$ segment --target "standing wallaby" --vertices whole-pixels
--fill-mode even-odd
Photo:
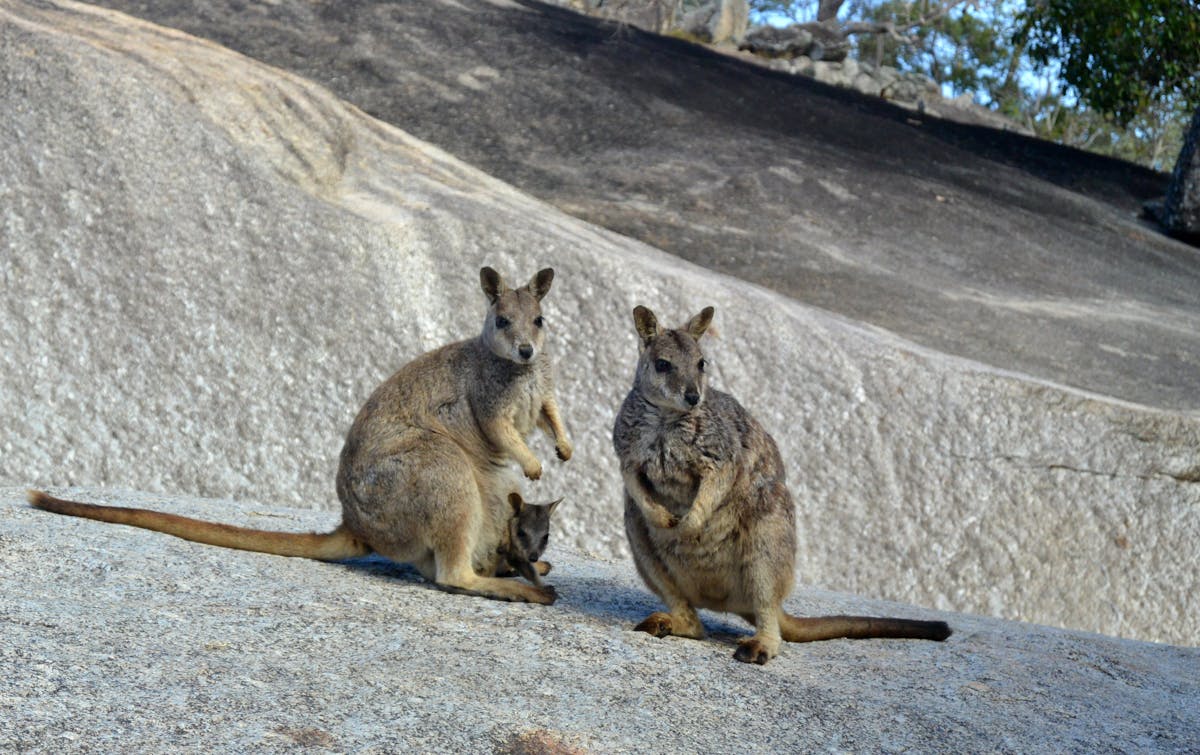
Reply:
[[[540,303],[552,286],[553,269],[541,269],[526,286],[511,290],[495,270],[484,266],[479,276],[490,307],[480,336],[431,351],[409,362],[374,391],[352,424],[342,449],[336,487],[343,511],[342,525],[325,534],[280,533],[211,523],[160,512],[75,503],[31,491],[32,505],[59,513],[143,527],[201,543],[288,556],[340,561],[374,552],[395,561],[413,564],[425,577],[445,588],[498,599],[550,604],[557,598],[553,588],[493,577],[497,547],[508,534],[513,511],[507,497],[518,485],[508,463],[515,459],[529,479],[539,479],[543,468],[524,441],[537,425],[554,438],[558,458],[568,461],[572,453],[553,393],[552,365],[544,353],[545,324]]]
[[[793,586],[796,543],[794,504],[786,484],[784,466],[774,440],[731,395],[707,387],[707,364],[698,342],[711,323],[714,308],[708,307],[677,330],[663,330],[650,310],[639,305],[633,312],[640,353],[633,385],[617,416],[612,437],[625,485],[625,526],[637,569],[647,586],[665,602],[669,612],[654,612],[635,628],[660,637],[672,635],[701,639],[704,633],[696,608],[733,612],[755,625],[756,634],[741,641],[734,657],[739,661],[763,664],[778,654],[781,639],[798,642],[837,638],[897,637],[942,640],[952,633],[945,622],[846,616],[799,618],[786,614],[781,605]]]
[[[540,559],[548,544],[551,515],[562,499],[555,500],[547,504],[537,504],[524,501],[520,495],[514,492],[509,494],[509,502],[512,508],[512,517],[509,521],[507,534],[497,549],[497,564],[493,571],[498,576],[508,576],[516,572],[535,585],[543,585],[541,578],[550,571],[552,565]]]

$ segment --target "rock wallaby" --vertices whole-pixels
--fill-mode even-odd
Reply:
[[[539,504],[524,501],[519,494],[514,492],[508,495],[513,514],[509,522],[507,533],[497,550],[497,564],[493,571],[498,576],[520,575],[535,585],[543,585],[541,578],[550,571],[552,565],[540,559],[548,544],[551,515],[562,499],[555,500],[547,504]]]
[[[413,564],[426,578],[447,589],[499,599],[550,604],[557,598],[553,587],[494,577],[498,547],[508,535],[514,509],[508,498],[520,481],[508,465],[515,460],[529,479],[539,479],[543,467],[524,441],[537,426],[553,437],[559,459],[568,460],[573,455],[554,396],[552,366],[544,351],[546,326],[540,304],[552,285],[553,269],[541,269],[526,286],[510,289],[495,270],[484,266],[479,277],[490,306],[480,336],[429,351],[404,366],[374,391],[353,421],[342,449],[336,487],[343,511],[343,523],[331,533],[287,533],[257,530],[201,521],[161,512],[74,503],[31,491],[30,503],[48,511],[157,530],[196,542],[260,552],[333,561],[377,553],[392,560]]]
[[[836,638],[895,637],[942,640],[952,633],[945,622],[847,616],[800,618],[785,613],[781,605],[793,586],[796,543],[794,504],[786,484],[784,464],[773,439],[733,396],[707,386],[707,363],[698,341],[712,323],[713,307],[706,308],[680,329],[663,330],[650,310],[639,305],[633,314],[640,350],[633,387],[622,404],[614,425],[613,438],[625,485],[625,526],[637,569],[647,586],[665,602],[668,612],[654,612],[635,628],[657,636],[703,637],[704,630],[696,610],[700,608],[736,613],[755,626],[755,635],[742,640],[734,655],[737,660],[762,664],[778,654],[781,640],[800,642]]]

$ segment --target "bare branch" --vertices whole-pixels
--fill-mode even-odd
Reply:
[[[933,7],[926,13],[914,19],[906,19],[899,25],[892,21],[880,22],[865,21],[853,22],[841,26],[839,30],[843,36],[859,34],[871,34],[887,36],[904,44],[913,45],[919,43],[919,38],[910,32],[915,29],[927,27],[946,16],[956,8],[963,6],[978,9],[979,0],[947,0]]]

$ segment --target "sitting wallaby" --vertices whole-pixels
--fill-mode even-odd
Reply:
[[[508,498],[513,514],[509,522],[507,533],[497,549],[497,564],[493,570],[496,576],[509,576],[519,574],[533,584],[539,586],[543,584],[541,578],[551,570],[551,564],[540,559],[548,544],[551,515],[562,499],[555,500],[547,504],[537,504],[524,501],[520,495],[514,492]]]
[[[554,438],[558,458],[568,461],[573,453],[554,396],[551,364],[544,352],[545,325],[540,304],[552,285],[553,269],[541,269],[525,287],[510,289],[495,270],[484,266],[479,279],[490,304],[481,335],[425,353],[403,367],[375,390],[354,420],[342,449],[336,487],[343,511],[343,523],[331,533],[281,533],[211,523],[160,512],[74,503],[31,491],[32,505],[59,513],[143,527],[201,543],[281,555],[336,561],[376,553],[395,561],[413,564],[426,578],[445,588],[498,599],[550,604],[557,598],[553,588],[494,577],[496,548],[508,534],[513,511],[507,497],[518,485],[507,463],[516,460],[528,478],[539,479],[543,468],[524,441],[537,425]]]
[[[733,612],[755,625],[756,634],[741,641],[734,657],[739,661],[763,664],[778,653],[781,640],[798,642],[837,638],[897,637],[942,640],[952,633],[945,622],[847,616],[800,618],[786,614],[781,605],[793,586],[796,543],[794,504],[786,484],[785,469],[774,440],[733,396],[707,387],[707,363],[698,342],[711,323],[714,308],[707,307],[680,329],[663,330],[650,310],[639,305],[633,312],[640,353],[633,386],[614,421],[613,441],[625,483],[625,526],[637,569],[647,586],[665,602],[669,612],[653,612],[635,628],[659,637],[673,635],[700,639],[704,633],[696,608]]]

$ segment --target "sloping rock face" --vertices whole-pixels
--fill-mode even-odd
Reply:
[[[1144,200],[1163,196],[1168,177],[1131,165],[988,128],[949,123],[806,79],[777,73],[694,46],[525,0],[510,2],[397,3],[369,0],[246,4],[238,0],[101,0],[106,5],[208,38],[326,85],[349,102],[578,217],[633,237],[714,270],[726,272],[823,308],[882,327],[942,351],[1147,405],[1192,411],[1200,409],[1200,259],[1192,248],[1137,220]]]
[[[0,6],[0,255],[0,375],[0,482],[14,486],[109,485],[336,510],[332,483],[342,435],[372,388],[398,366],[424,350],[477,332],[485,310],[476,275],[483,263],[523,279],[547,264],[559,272],[546,304],[564,414],[577,448],[573,461],[559,466],[548,442],[535,442],[547,475],[525,491],[533,499],[564,496],[554,540],[615,558],[624,555],[619,480],[608,437],[615,412],[628,389],[637,350],[629,311],[644,302],[670,323],[715,304],[719,337],[706,339],[715,385],[738,395],[779,442],[798,502],[800,582],[921,604],[1177,643],[1195,643],[1200,539],[1200,420],[1113,401],[942,355],[576,220],[347,105],[319,86],[198,39],[91,6],[42,2]]]
[[[415,571],[378,561],[326,564],[200,546],[151,532],[51,515],[26,507],[20,489],[0,489],[0,567],[21,586],[0,592],[5,641],[0,644],[0,750],[7,752],[293,752],[536,752],[540,753],[906,751],[1195,752],[1200,745],[1200,651],[963,615],[942,615],[956,631],[945,643],[881,640],[789,644],[764,668],[734,662],[735,641],[749,632],[737,619],[706,613],[707,640],[655,639],[631,627],[658,605],[641,587],[630,561],[600,561],[552,543],[549,555],[560,600],[548,608],[441,593],[422,583]],[[333,526],[328,513],[115,491],[72,490],[73,496],[131,506],[155,507],[252,526],[303,531]],[[929,610],[804,589],[787,600],[788,610],[809,615],[846,612],[931,617]]]

